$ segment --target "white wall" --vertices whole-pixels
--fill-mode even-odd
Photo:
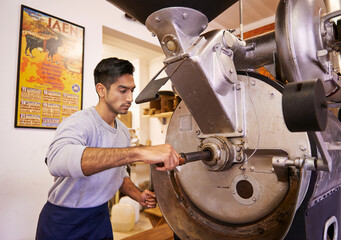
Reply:
[[[157,39],[152,37],[145,27],[141,24],[124,19],[123,13],[105,0],[90,0],[86,1],[80,0],[24,0],[1,0],[0,5],[1,12],[0,17],[1,36],[0,41],[1,54],[0,75],[2,84],[0,90],[0,107],[1,111],[0,124],[1,143],[0,150],[1,155],[0,160],[0,239],[9,240],[30,240],[34,239],[37,220],[41,208],[46,201],[48,189],[54,180],[49,174],[44,162],[44,158],[48,145],[54,134],[54,130],[14,128],[15,101],[17,76],[17,64],[20,21],[20,5],[22,4],[50,14],[85,27],[84,89],[83,108],[97,104],[97,97],[93,83],[92,71],[102,56],[102,26],[105,25],[111,28],[150,42],[158,46]]]
[[[150,126],[154,126],[149,128],[149,137],[151,141],[152,145],[162,144],[165,143],[166,136],[168,125],[170,118],[171,117],[167,117],[165,125],[162,118],[150,118],[149,121]],[[163,61],[165,57],[164,56],[160,56],[151,60],[149,68],[150,75],[150,79],[154,77],[154,76],[163,66]],[[160,90],[172,90],[171,80],[168,80],[166,84],[162,86]],[[164,71],[157,77],[159,78],[166,77],[166,73]]]

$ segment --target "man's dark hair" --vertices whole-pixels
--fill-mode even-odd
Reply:
[[[134,67],[129,61],[121,59],[115,58],[107,58],[102,60],[101,60],[96,67],[94,71],[94,75],[95,85],[97,85],[97,83],[102,83],[108,90],[112,84],[121,76],[125,74],[130,74],[132,75],[135,69]]]

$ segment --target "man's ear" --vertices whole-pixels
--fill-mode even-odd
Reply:
[[[99,83],[97,83],[96,86],[96,91],[99,96],[99,97],[103,97],[105,96],[106,88],[103,84]]]

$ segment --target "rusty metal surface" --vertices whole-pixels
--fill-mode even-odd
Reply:
[[[211,218],[204,214],[189,201],[176,183],[176,174],[173,172],[168,173],[156,171],[154,165],[152,168],[152,176],[160,208],[167,222],[174,232],[182,239],[200,240],[207,239],[207,240],[214,239],[257,239],[261,240],[278,239],[285,235],[291,223],[295,210],[298,194],[298,178],[293,174],[290,178],[290,187],[287,195],[276,209],[269,215],[260,221],[255,222],[245,225],[235,225],[221,222]]]

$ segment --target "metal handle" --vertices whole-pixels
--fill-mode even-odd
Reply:
[[[183,165],[187,163],[193,162],[201,160],[210,160],[212,155],[210,151],[206,150],[207,151],[201,151],[185,153],[180,153],[179,156],[179,165]],[[157,163],[156,165],[159,167],[163,167],[164,165],[164,163]]]

